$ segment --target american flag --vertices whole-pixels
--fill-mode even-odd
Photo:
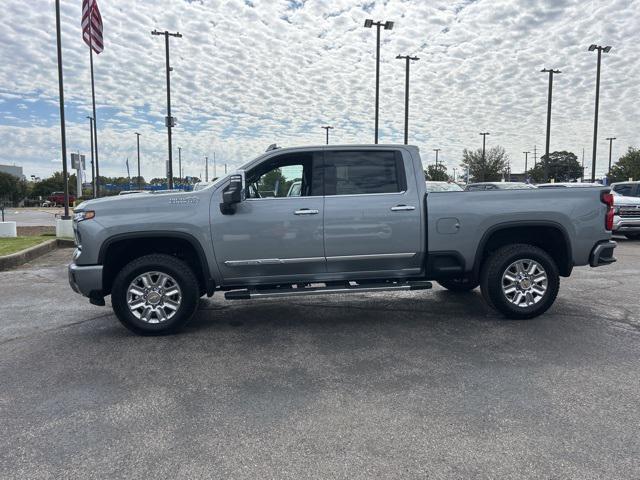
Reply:
[[[104,48],[103,41],[103,24],[99,9],[97,4],[97,0],[83,0],[82,9],[82,24],[83,38],[86,44],[90,46],[97,55],[102,52]]]

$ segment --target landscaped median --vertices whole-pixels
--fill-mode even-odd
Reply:
[[[58,239],[49,235],[42,236],[28,236],[8,238],[0,238],[0,271],[9,269],[27,262],[59,247],[73,247],[73,240]]]

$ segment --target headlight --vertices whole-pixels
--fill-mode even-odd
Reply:
[[[82,211],[76,212],[75,211],[73,220],[77,223],[82,221],[91,219],[95,217],[95,211],[89,210],[85,211]]]

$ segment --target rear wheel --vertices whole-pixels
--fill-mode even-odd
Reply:
[[[172,333],[184,326],[193,315],[197,308],[200,289],[198,281],[193,272],[184,262],[170,255],[154,254],[141,257],[129,263],[119,272],[114,281],[112,291],[112,305],[117,317],[123,325],[135,333],[143,335],[156,335]]]
[[[492,253],[483,266],[481,274],[481,287],[483,295],[491,306],[508,318],[515,319],[529,319],[544,313],[554,302],[559,289],[559,274],[557,266],[553,260],[543,249],[527,244],[516,244],[503,247]]]
[[[627,238],[631,240],[636,240],[640,239],[640,233],[627,233],[625,234],[626,238]]]
[[[448,290],[454,292],[467,292],[473,290],[479,286],[479,282],[468,278],[454,278],[450,279],[437,280],[439,284]]]

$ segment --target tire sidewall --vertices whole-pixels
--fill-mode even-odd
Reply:
[[[159,335],[175,332],[185,324],[192,316],[198,306],[199,292],[197,280],[189,268],[179,260],[167,255],[153,255],[134,260],[123,268],[115,278],[112,290],[112,306],[119,320],[128,328],[136,333],[144,335]],[[137,318],[132,314],[127,305],[127,293],[130,283],[140,274],[155,271],[168,274],[178,283],[182,296],[180,307],[172,318],[164,322],[153,324],[145,322]]]
[[[485,281],[488,296],[493,307],[512,319],[529,319],[544,313],[554,302],[559,289],[559,273],[554,261],[543,250],[533,246],[523,245],[521,249],[510,252],[506,255],[496,255],[496,258],[489,267]],[[528,307],[518,307],[509,302],[502,290],[502,277],[506,269],[514,262],[523,259],[530,259],[539,263],[547,275],[547,290],[543,298],[537,303]]]

